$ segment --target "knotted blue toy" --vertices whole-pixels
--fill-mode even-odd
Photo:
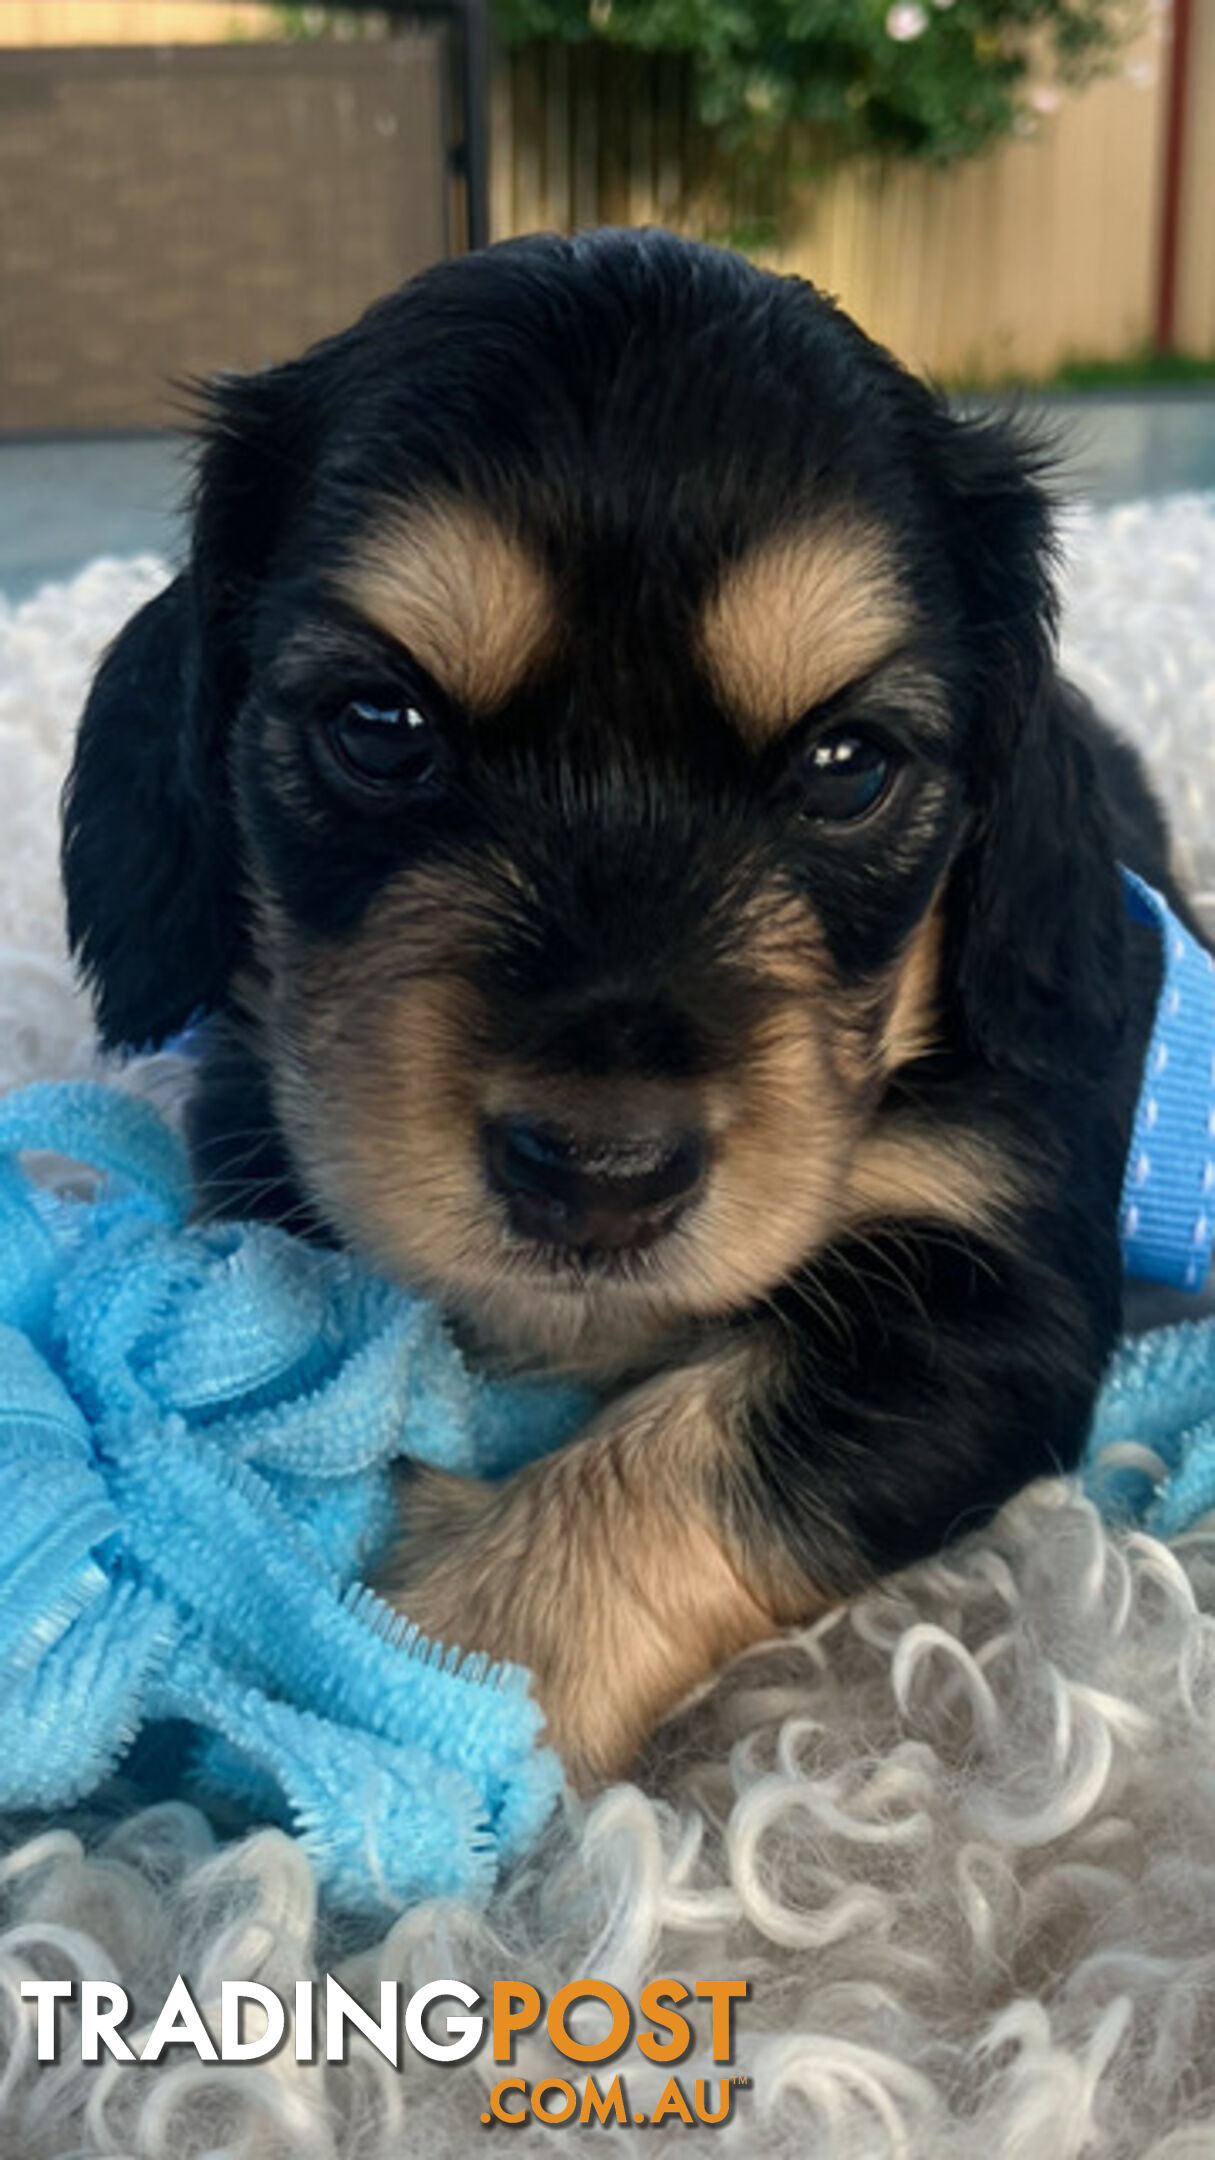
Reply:
[[[500,1862],[527,1846],[545,1820],[561,1783],[557,1758],[536,1744],[542,1718],[523,1671],[427,1644],[358,1582],[359,1569],[393,1522],[389,1462],[403,1452],[450,1469],[490,1475],[563,1438],[584,1411],[565,1391],[484,1386],[469,1375],[431,1306],[369,1275],[348,1256],[312,1247],[266,1225],[186,1227],[192,1188],[184,1149],[148,1107],[114,1090],[70,1085],[31,1088],[0,1103],[0,1808],[63,1805],[93,1790],[149,1722],[184,1718],[198,1731],[197,1777],[300,1833],[330,1899],[351,1910],[395,1909],[417,1894],[484,1895]],[[19,1154],[46,1151],[108,1173],[97,1198],[58,1197],[22,1173]]]
[[[492,1386],[469,1375],[431,1306],[371,1276],[349,1256],[314,1248],[268,1226],[189,1226],[190,1177],[182,1146],[148,1107],[115,1090],[67,1085],[31,1088],[0,1103],[0,1807],[62,1807],[96,1788],[146,1725],[184,1718],[196,1734],[193,1776],[302,1837],[329,1900],[350,1911],[387,1912],[420,1895],[485,1896],[499,1866],[535,1838],[560,1788],[559,1764],[537,1741],[542,1719],[523,1672],[427,1644],[358,1583],[360,1570],[391,1525],[390,1462],[403,1452],[456,1471],[493,1476],[567,1438],[588,1407],[563,1390]],[[1125,1346],[1097,1411],[1087,1473],[1102,1499],[1169,1535],[1215,1503],[1215,1323],[1200,1322]],[[20,1156],[48,1152],[106,1173],[91,1196],[51,1189],[25,1173]]]
[[[1124,1339],[1106,1377],[1088,1439],[1084,1465],[1085,1485],[1105,1515],[1115,1521],[1136,1523],[1163,1540],[1175,1539],[1215,1511],[1215,1320],[1188,1321]]]

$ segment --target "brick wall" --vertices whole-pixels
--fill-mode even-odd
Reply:
[[[379,43],[0,51],[0,429],[125,428],[172,423],[183,407],[174,380],[284,357],[350,320],[369,300],[448,251],[444,32],[419,26]]]

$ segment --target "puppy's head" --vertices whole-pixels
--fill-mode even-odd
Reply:
[[[1089,875],[1111,879],[1063,738],[1052,732],[1047,514],[1024,458],[1002,430],[962,425],[812,288],[660,235],[517,242],[433,271],[299,362],[219,387],[201,461],[190,568],[122,634],[94,685],[68,796],[65,855],[70,927],[110,1042],[160,1040],[199,1008],[237,1012],[266,1068],[281,1129],[305,1187],[334,1228],[386,1268],[440,1295],[504,1348],[574,1366],[630,1362],[683,1323],[757,1300],[855,1212],[855,1168],[894,1070],[959,1046],[1024,1069],[1099,1054],[1076,968],[1063,1006],[1076,897]]]

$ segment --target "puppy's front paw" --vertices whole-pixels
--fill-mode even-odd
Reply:
[[[399,1492],[403,1531],[373,1574],[373,1587],[431,1639],[529,1668],[546,1719],[545,1740],[560,1753],[571,1781],[584,1788],[625,1767],[641,1735],[611,1713],[611,1686],[593,1672],[594,1632],[570,1595],[575,1588],[555,1531],[553,1496],[545,1501],[545,1480],[533,1471],[493,1484],[421,1467],[404,1473]]]
[[[376,1586],[385,1597],[406,1609],[405,1593],[442,1570],[446,1558],[470,1538],[489,1512],[495,1488],[485,1480],[458,1475],[426,1465],[409,1463],[397,1472],[395,1497],[402,1521],[399,1535],[379,1567]]]
[[[373,1587],[431,1639],[466,1651],[481,1650],[494,1657],[515,1659],[516,1653],[508,1646],[494,1593],[491,1525],[494,1488],[481,1480],[465,1478],[425,1466],[412,1466],[399,1477],[396,1496],[402,1519],[401,1532],[373,1572]]]
[[[778,1628],[770,1585],[752,1582],[704,1493],[705,1463],[724,1453],[704,1385],[676,1371],[621,1399],[579,1440],[495,1483],[464,1480],[424,1468],[405,1477],[400,1493],[404,1535],[381,1569],[377,1587],[429,1636],[529,1668],[547,1720],[547,1734],[573,1781],[584,1787],[625,1771],[655,1723],[728,1657]]]

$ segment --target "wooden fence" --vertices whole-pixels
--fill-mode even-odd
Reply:
[[[520,49],[502,59],[496,74],[492,117],[492,224],[498,237],[541,227],[568,231],[602,222],[658,222],[700,237],[740,238],[767,262],[804,274],[839,296],[868,329],[917,367],[968,379],[1044,375],[1069,356],[1121,358],[1149,342],[1155,309],[1168,60],[1166,22],[1158,13],[1113,74],[1040,116],[1031,136],[1006,142],[992,153],[943,173],[904,165],[882,171],[852,164],[818,181],[805,179],[795,145],[761,189],[738,182],[698,125],[680,65],[598,46]],[[1202,0],[1192,56],[1178,316],[1179,342],[1195,352],[1215,352],[1215,0]]]
[[[257,367],[342,327],[385,289],[449,252],[446,32],[435,22],[384,42],[137,45],[0,50],[0,430],[132,428],[179,420],[187,401],[174,385],[218,369]]]
[[[1044,375],[1069,356],[1119,358],[1149,342],[1156,298],[1168,60],[1168,6],[1149,3],[1148,27],[1112,75],[1039,117],[1033,134],[948,172],[846,166],[834,176],[807,180],[795,146],[761,187],[741,183],[696,120],[682,64],[602,46],[524,48],[498,58],[492,92],[491,218],[495,237],[541,228],[569,231],[604,222],[659,222],[694,235],[741,241],[775,266],[800,271],[839,296],[865,325],[913,364],[956,379]],[[187,41],[265,35],[273,10],[242,0],[0,0],[0,43]],[[1177,315],[1178,340],[1187,351],[1215,354],[1215,0],[1197,0],[1191,52]]]
[[[151,45],[225,42],[233,38],[272,38],[281,33],[282,18],[268,0],[155,0],[0,0],[0,47]]]
[[[1183,178],[1183,193],[1187,211],[1182,223],[1178,304],[1178,338],[1183,347],[1198,352],[1215,353],[1215,0],[1199,0],[1193,12],[1188,86],[1188,151]]]

